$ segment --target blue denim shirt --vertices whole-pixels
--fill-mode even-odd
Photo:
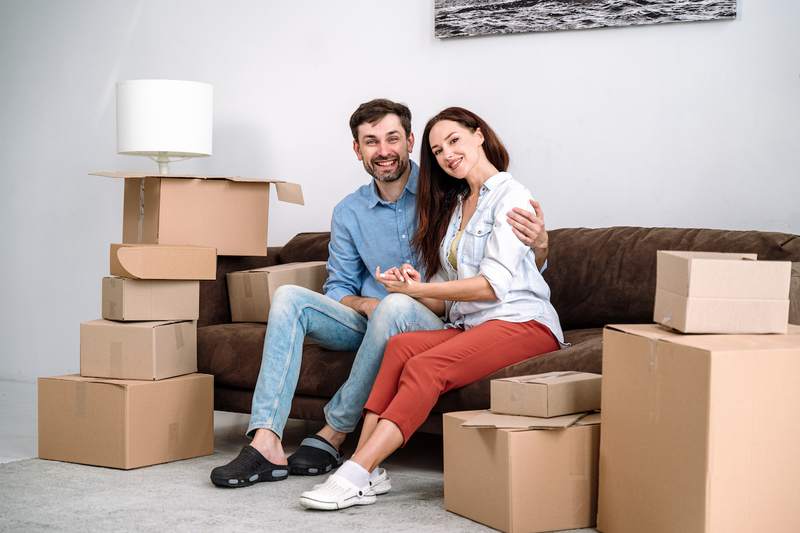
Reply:
[[[501,172],[487,180],[481,188],[475,213],[466,225],[457,249],[458,270],[454,270],[447,259],[447,254],[461,222],[462,204],[460,199],[450,220],[446,235],[440,247],[440,259],[442,267],[435,277],[444,280],[464,279],[482,275],[488,280],[498,298],[494,301],[460,302],[447,302],[448,319],[450,325],[467,328],[495,319],[516,322],[536,320],[549,328],[562,345],[564,338],[556,311],[550,302],[550,289],[536,265],[533,251],[516,237],[507,221],[506,213],[514,207],[529,208],[530,192],[506,172]]]
[[[329,249],[329,258],[327,263],[328,277],[324,287],[325,295],[337,301],[348,295],[381,298],[387,295],[385,288],[375,280],[374,276],[377,265],[383,271],[408,262],[419,270],[418,257],[411,247],[410,242],[416,230],[416,197],[419,169],[416,163],[410,160],[411,172],[404,191],[396,202],[385,202],[379,195],[374,180],[360,187],[337,204],[333,211]]]

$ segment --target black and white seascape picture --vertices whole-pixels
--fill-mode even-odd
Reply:
[[[731,19],[736,17],[736,0],[435,0],[435,37],[440,38],[526,32],[537,32],[679,22],[704,21],[720,19]]]

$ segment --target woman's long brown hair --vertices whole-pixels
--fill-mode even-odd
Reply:
[[[484,135],[483,149],[489,161],[500,171],[507,171],[509,160],[508,153],[496,134],[484,120],[469,110],[459,107],[451,107],[445,109],[429,120],[425,127],[422,139],[417,198],[417,207],[418,229],[411,242],[419,255],[428,281],[441,268],[439,248],[446,234],[448,225],[459,196],[465,196],[469,191],[468,183],[464,180],[451,177],[441,168],[433,155],[429,138],[432,127],[443,119],[456,122],[473,132],[479,127]]]

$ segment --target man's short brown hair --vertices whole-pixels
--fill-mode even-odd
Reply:
[[[394,114],[398,116],[405,131],[407,138],[411,133],[411,113],[409,109],[406,105],[386,99],[379,98],[361,104],[350,117],[349,124],[354,140],[358,142],[358,129],[359,125],[366,123],[373,125],[380,121],[388,114]]]

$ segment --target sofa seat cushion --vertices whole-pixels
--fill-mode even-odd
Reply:
[[[264,338],[266,328],[265,324],[251,323],[232,323],[207,326],[198,328],[198,371],[213,374],[216,386],[254,390],[260,369]],[[299,380],[296,393],[312,396],[331,397],[348,377],[355,354],[351,352],[338,352],[327,350],[309,340],[304,346]]]
[[[490,380],[505,377],[537,374],[555,371],[576,371],[602,373],[602,328],[591,328],[565,331],[565,340],[572,345],[554,352],[537,356],[517,364],[506,367],[483,379],[462,388],[451,391],[441,397],[434,408],[434,412],[442,413],[461,410],[487,409],[490,404]]]

